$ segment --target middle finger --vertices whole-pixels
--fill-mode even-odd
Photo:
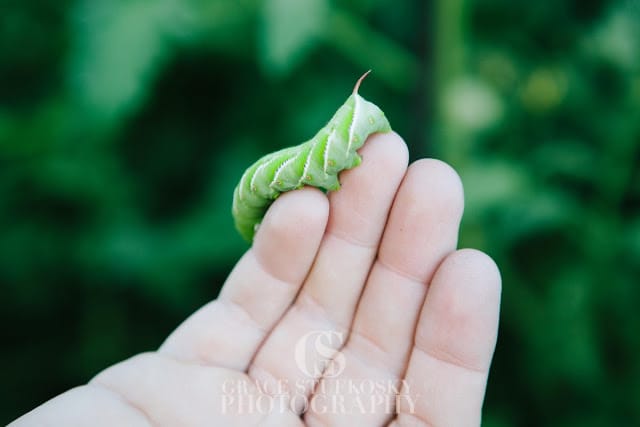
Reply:
[[[341,174],[342,188],[330,195],[329,223],[314,264],[295,302],[262,346],[249,369],[249,374],[267,388],[266,392],[287,393],[309,396],[317,379],[321,376],[323,369],[322,363],[329,360],[342,345],[351,324],[363,287],[376,254],[393,200],[407,168],[408,152],[404,142],[395,132],[371,136],[360,152],[363,159],[362,165]],[[307,344],[316,344],[314,351],[308,351]]]

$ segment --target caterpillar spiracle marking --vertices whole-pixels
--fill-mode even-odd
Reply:
[[[244,239],[251,242],[258,227],[268,208],[281,193],[297,189],[307,185],[327,191],[337,191],[340,187],[338,175],[341,171],[358,166],[362,160],[357,151],[365,142],[369,135],[378,132],[391,132],[390,124],[381,109],[358,94],[360,84],[369,72],[358,78],[352,93],[324,127],[311,139],[299,145],[283,149],[267,155],[261,158],[246,170],[234,191],[232,211],[236,228]]]

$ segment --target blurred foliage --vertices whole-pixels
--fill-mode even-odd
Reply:
[[[367,68],[375,70],[362,92],[384,108],[396,130],[408,140],[413,158],[435,156],[454,164],[464,180],[467,206],[460,243],[485,250],[497,260],[505,277],[501,330],[485,408],[484,423],[489,426],[532,425],[595,426],[640,424],[640,215],[640,1],[589,0],[518,2],[507,0],[441,0],[437,1],[343,0],[3,0],[0,4],[0,277],[2,292],[3,349],[0,366],[3,383],[0,424],[72,386],[84,382],[106,366],[140,351],[153,349],[188,314],[214,296],[245,246],[234,230],[229,212],[233,187],[245,167],[260,155],[309,137],[347,96],[355,79]]]

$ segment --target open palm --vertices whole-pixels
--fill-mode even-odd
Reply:
[[[251,247],[236,265],[219,297],[188,318],[156,352],[139,355],[103,371],[87,385],[68,391],[16,421],[14,425],[146,425],[163,426],[259,425],[287,426],[312,425],[382,425],[479,426],[487,376],[497,333],[500,292],[500,275],[491,258],[475,250],[455,250],[463,205],[461,181],[450,167],[436,160],[419,160],[407,168],[408,156],[404,142],[395,134],[373,135],[361,150],[363,165],[341,174],[342,189],[327,197],[316,189],[306,188],[282,195],[269,210]]]

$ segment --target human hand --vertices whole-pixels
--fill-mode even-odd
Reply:
[[[407,169],[407,147],[395,133],[373,135],[361,150],[363,164],[341,174],[342,189],[327,196],[312,187],[283,194],[269,210],[251,247],[234,268],[217,299],[204,306],[181,325],[156,352],[141,354],[107,369],[84,386],[70,390],[15,421],[15,425],[160,425],[164,426],[259,425],[295,426],[306,425],[390,425],[479,426],[487,376],[497,334],[501,276],[491,258],[475,250],[455,250],[463,203],[462,185],[454,170],[437,160],[418,160]]]

